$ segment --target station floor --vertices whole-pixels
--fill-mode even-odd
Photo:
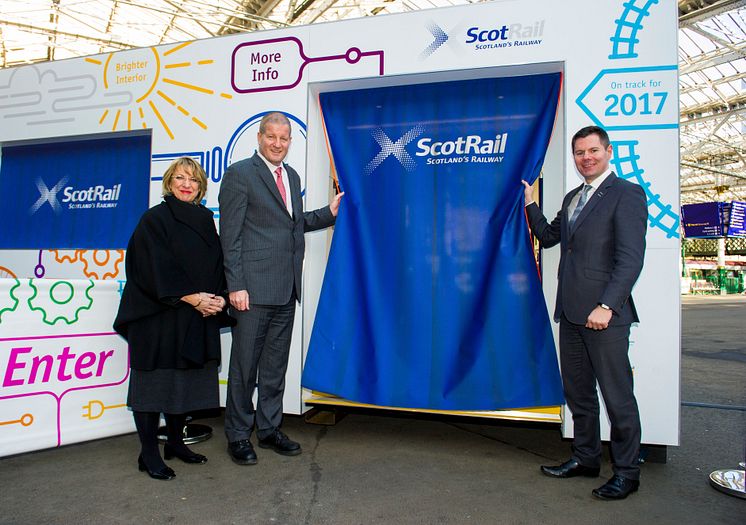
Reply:
[[[622,522],[644,524],[746,524],[746,500],[724,494],[708,486],[708,474],[715,469],[734,468],[745,458],[746,432],[746,296],[683,296],[681,446],[667,448],[667,463],[646,462],[642,467],[641,490],[624,501],[605,502],[594,499],[590,492],[612,474],[606,463],[599,478],[550,479],[540,474],[538,466],[562,461],[569,456],[569,444],[562,440],[557,424],[535,424],[458,418],[414,417],[410,414],[375,411],[353,411],[332,427],[308,424],[302,417],[286,417],[284,430],[303,445],[303,455],[288,458],[260,448],[256,466],[237,466],[228,458],[220,415],[198,421],[213,427],[215,437],[192,447],[210,459],[206,465],[187,465],[176,460],[169,462],[178,477],[168,482],[152,480],[137,469],[138,440],[132,434],[0,459],[0,523],[5,524],[370,524],[603,524]]]

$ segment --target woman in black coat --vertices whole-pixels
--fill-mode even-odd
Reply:
[[[182,440],[186,413],[219,406],[217,366],[220,360],[219,328],[228,317],[223,313],[227,303],[222,251],[211,211],[200,204],[208,186],[205,173],[200,164],[184,156],[174,161],[163,175],[164,201],[144,213],[129,242],[126,257],[126,282],[114,328],[130,343],[130,380],[127,404],[132,410],[141,445],[138,467],[156,479],[172,479],[176,473],[163,462],[158,447],[157,432],[161,412],[165,416],[168,440],[164,447],[165,459],[176,457],[188,463],[205,463],[207,458],[188,449]]]

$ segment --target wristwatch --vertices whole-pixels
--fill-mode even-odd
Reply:
[[[611,310],[611,309],[608,305],[601,303],[599,303],[599,306],[604,309],[607,310]]]

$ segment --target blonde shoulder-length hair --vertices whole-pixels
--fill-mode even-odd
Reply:
[[[201,165],[193,159],[189,157],[180,157],[172,162],[163,175],[162,186],[162,192],[163,196],[172,195],[171,184],[177,168],[181,167],[190,175],[199,179],[199,189],[195,198],[192,202],[196,204],[200,203],[207,191],[207,180],[205,172]]]

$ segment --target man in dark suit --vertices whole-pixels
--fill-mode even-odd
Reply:
[[[283,410],[282,403],[296,303],[301,298],[301,274],[305,248],[304,232],[325,228],[334,224],[343,193],[336,195],[329,206],[310,212],[303,212],[300,178],[294,169],[283,163],[291,144],[291,125],[285,114],[274,112],[264,116],[260,123],[258,135],[258,150],[252,157],[233,164],[225,172],[219,192],[220,234],[232,313],[238,319],[233,331],[225,419],[225,429],[230,457],[237,463],[244,465],[255,464],[258,458],[249,439],[255,426],[260,447],[269,448],[284,456],[301,454],[301,446],[287,437],[280,429]],[[258,384],[258,402],[255,410],[252,397]]]
[[[572,150],[576,167],[586,182],[567,194],[555,219],[549,223],[533,200],[531,187],[524,181],[526,212],[532,231],[544,249],[560,243],[561,248],[556,305],[554,317],[560,324],[560,358],[564,392],[567,403],[573,414],[574,434],[572,457],[561,465],[541,467],[542,472],[550,477],[565,478],[579,476],[598,477],[601,461],[599,410],[596,381],[600,387],[611,423],[611,453],[614,476],[591,493],[601,499],[623,499],[639,488],[639,468],[638,464],[641,430],[638,408],[633,389],[633,377],[628,357],[630,324],[639,321],[631,295],[631,291],[643,267],[647,221],[647,206],[643,188],[619,178],[609,168],[612,150],[608,135],[602,128],[591,126],[579,130],[572,139]]]

